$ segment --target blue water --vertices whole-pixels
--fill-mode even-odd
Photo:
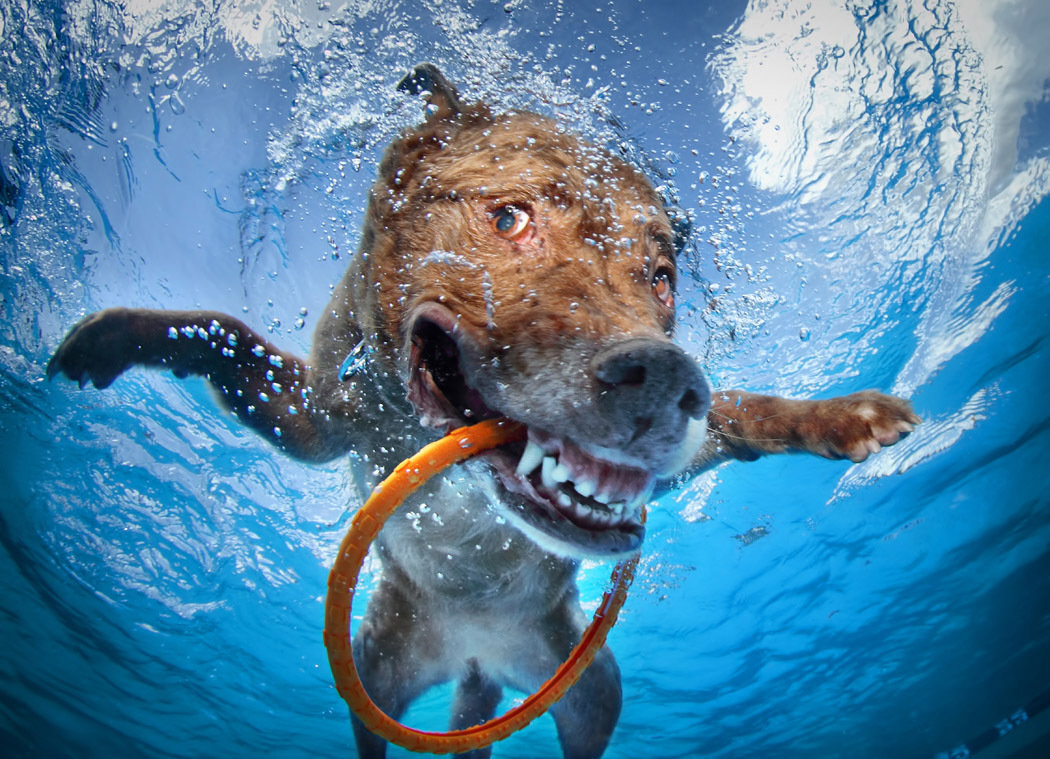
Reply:
[[[667,181],[695,222],[680,295],[680,337],[717,385],[815,398],[874,386],[910,397],[926,423],[905,442],[858,466],[794,456],[728,466],[688,483],[653,507],[641,573],[610,640],[624,673],[625,710],[606,757],[932,757],[965,744],[1050,688],[1050,500],[1047,496],[1050,250],[1050,13],[1039,0],[986,3],[758,4],[499,2],[202,4],[74,2],[0,4],[0,441],[0,742],[7,756],[354,756],[346,710],[333,688],[320,633],[326,573],[353,507],[341,463],[315,468],[285,460],[216,411],[203,383],[132,371],[103,393],[43,379],[47,357],[83,313],[116,304],[166,308],[209,307],[236,313],[300,352],[354,249],[365,197],[382,145],[420,113],[392,85],[416,61],[433,60],[473,98],[552,112],[594,139],[623,142]],[[1048,729],[1033,719],[975,756],[1050,756]],[[496,747],[495,757],[557,756],[553,725],[547,717]],[[410,723],[442,729],[449,692],[435,690],[413,708]],[[582,583],[593,606],[610,568],[586,564]]]

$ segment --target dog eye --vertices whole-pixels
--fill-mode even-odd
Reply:
[[[657,299],[666,306],[670,308],[674,308],[674,290],[673,273],[668,267],[662,267],[657,271],[652,280],[652,292]]]
[[[493,231],[499,236],[510,241],[519,242],[530,231],[531,218],[527,212],[517,207],[508,205],[497,209],[491,214],[491,223]]]

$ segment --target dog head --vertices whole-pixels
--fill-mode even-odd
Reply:
[[[506,491],[502,504],[514,521],[543,546],[562,553],[611,555],[636,551],[645,535],[640,513],[656,478],[681,470],[703,441],[711,392],[693,360],[672,343],[676,265],[674,229],[652,185],[627,162],[574,136],[554,120],[523,111],[494,115],[483,105],[464,106],[437,69],[424,64],[402,82],[401,89],[430,92],[427,122],[403,135],[389,148],[373,189],[356,278],[357,318],[388,372],[397,372],[422,423],[444,430],[489,417],[506,416],[528,425],[528,443],[504,447],[488,455]]]

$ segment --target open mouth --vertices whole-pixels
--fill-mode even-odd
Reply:
[[[505,499],[508,512],[524,531],[545,548],[575,555],[620,555],[638,550],[644,537],[643,507],[653,489],[654,474],[629,462],[618,451],[561,438],[527,422],[527,440],[503,446],[484,455],[506,490],[521,497]],[[409,397],[424,424],[445,430],[505,415],[489,405],[479,391],[471,385],[463,368],[472,344],[449,311],[436,304],[428,304],[416,315],[411,330]]]

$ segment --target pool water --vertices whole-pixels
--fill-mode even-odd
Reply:
[[[394,84],[417,61],[434,60],[469,98],[554,114],[593,139],[625,147],[693,219],[679,290],[679,342],[696,355],[715,386],[818,398],[874,387],[910,398],[925,421],[908,439],[859,465],[795,456],[728,465],[684,484],[652,506],[640,572],[610,640],[623,672],[625,708],[606,757],[1050,757],[1050,522],[1047,378],[1050,374],[1050,11],[1041,0],[840,3],[572,3],[469,0],[232,3],[42,0],[0,4],[0,488],[0,741],[6,756],[354,756],[346,709],[333,688],[321,636],[326,572],[355,507],[342,462],[312,467],[284,459],[216,409],[203,382],[134,370],[102,392],[44,378],[48,357],[77,318],[102,307],[213,308],[237,314],[285,347],[305,354],[316,321],[354,251],[367,191],[384,143],[420,115],[420,102],[395,93]],[[546,717],[494,748],[495,757],[559,756],[552,720]],[[444,729],[450,689],[435,689],[414,705],[406,721],[428,729]],[[581,574],[587,608],[597,604],[610,567],[587,561]]]

